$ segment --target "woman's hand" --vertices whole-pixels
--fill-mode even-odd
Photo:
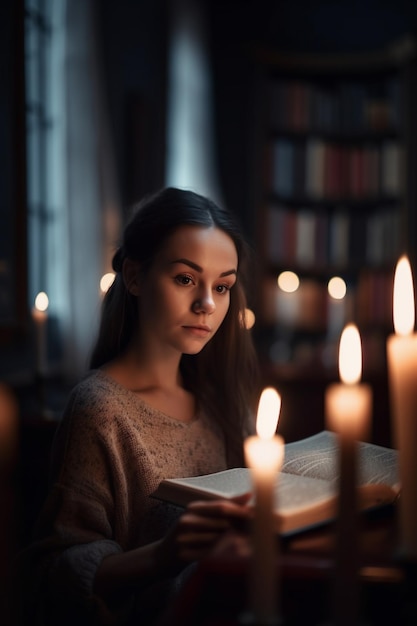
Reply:
[[[246,532],[251,515],[251,508],[247,506],[251,494],[245,494],[231,500],[195,501],[189,504],[167,537],[160,542],[158,552],[161,566],[172,571],[177,571],[189,563],[205,558],[218,546],[221,539],[228,535],[235,533],[241,534]]]
[[[95,580],[95,592],[109,603],[120,601],[120,595],[128,592],[133,588],[145,587],[153,581],[177,574],[188,564],[206,557],[210,554],[244,554],[248,545],[246,540],[248,523],[252,515],[252,509],[247,505],[250,498],[250,493],[230,500],[196,501],[189,505],[168,534],[163,538],[151,544],[132,550],[111,555],[105,558],[98,569]]]

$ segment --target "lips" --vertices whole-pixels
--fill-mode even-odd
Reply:
[[[191,332],[200,336],[205,336],[211,332],[211,328],[209,326],[200,324],[198,325],[189,325],[183,327],[187,330]]]

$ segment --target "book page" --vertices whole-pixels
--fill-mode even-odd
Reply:
[[[338,464],[338,439],[335,433],[328,431],[324,431],[302,440],[286,444],[285,449],[285,457],[282,472],[317,478],[334,483],[338,480],[339,469]],[[386,484],[397,489],[399,484],[398,461],[398,451],[373,444],[361,442],[358,445],[357,461],[358,465],[358,478],[359,484]]]
[[[327,501],[336,495],[335,485],[330,482],[305,476],[301,479],[298,475],[282,473],[279,477],[275,490],[275,508],[280,514],[285,515],[291,514],[296,510],[300,509],[305,510],[322,502]]]
[[[178,502],[185,503],[197,497],[212,498],[218,497],[229,498],[252,491],[252,485],[250,471],[246,468],[236,468],[211,474],[198,476],[173,479],[168,479],[161,482],[156,492],[157,496]]]
[[[201,476],[173,479],[162,481],[155,495],[171,501],[183,504],[189,501],[200,498],[209,499],[220,497],[231,498],[237,495],[253,492],[254,487],[250,470],[246,468],[238,468]],[[277,478],[276,486],[274,492],[274,501],[276,510],[285,515],[299,509],[304,509],[326,500],[335,495],[335,486],[330,482],[308,477],[302,477],[291,474],[279,474]]]

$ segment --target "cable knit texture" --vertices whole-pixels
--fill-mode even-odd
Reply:
[[[181,580],[166,581],[148,588],[116,609],[110,610],[93,592],[94,576],[104,556],[147,544],[163,536],[181,513],[178,508],[149,497],[163,478],[198,475],[226,469],[226,458],[224,440],[220,429],[201,412],[190,422],[179,421],[151,407],[134,393],[127,390],[101,371],[95,370],[77,385],[71,395],[54,442],[52,461],[52,486],[38,523],[34,541],[22,556],[27,587],[24,592],[33,624],[121,624],[151,624],[158,611],[165,608],[171,594]]]

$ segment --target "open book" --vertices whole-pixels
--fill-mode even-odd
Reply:
[[[338,487],[338,440],[334,433],[325,430],[315,435],[295,442],[285,444],[285,453],[283,467],[277,479],[276,491],[277,513],[277,528],[281,534],[290,534],[334,519],[336,514]],[[398,470],[398,452],[394,449],[383,447],[361,441],[358,445],[357,464],[359,499],[361,509],[369,509],[394,502],[400,490]],[[152,496],[185,507],[191,500],[204,499],[230,498],[253,490],[250,468],[237,468],[202,476],[163,480]]]

